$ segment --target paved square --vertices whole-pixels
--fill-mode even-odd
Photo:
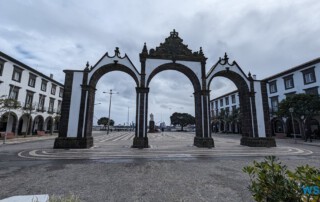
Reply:
[[[211,149],[192,147],[194,134],[190,133],[167,132],[149,134],[149,143],[151,147],[147,149],[136,149],[129,147],[132,145],[133,133],[127,132],[116,132],[106,135],[100,132],[94,132],[94,147],[89,149],[65,150],[52,150],[53,139],[0,146],[0,199],[15,195],[38,194],[45,194],[66,195],[70,192],[77,195],[84,201],[252,201],[250,193],[247,189],[249,181],[248,176],[240,170],[254,160],[262,160],[265,155],[276,155],[290,168],[294,168],[298,165],[308,164],[320,167],[320,147],[301,144],[294,144],[291,139],[277,140],[278,148],[252,148],[239,145],[240,135],[214,135],[215,147]]]

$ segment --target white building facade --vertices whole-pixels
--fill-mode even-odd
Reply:
[[[0,52],[0,95],[2,99],[10,98],[20,102],[21,108],[17,109],[6,109],[5,111],[1,110],[0,131],[1,133],[5,132],[17,135],[35,134],[40,133],[37,131],[50,132],[57,131],[59,126],[59,119],[61,111],[61,106],[63,94],[63,85],[53,79],[53,75],[47,76],[40,72],[30,67],[2,52]]]
[[[294,119],[293,123],[294,125],[293,127],[291,118],[281,118],[276,116],[275,114],[278,110],[279,103],[284,99],[289,96],[296,94],[312,94],[319,95],[320,91],[319,89],[320,83],[320,57],[295,67],[289,69],[269,77],[262,80],[268,83],[267,88],[267,92],[269,100],[269,107],[271,126],[273,135],[281,137],[286,136],[291,136],[295,134],[302,136],[303,133],[301,119]],[[238,91],[234,91],[211,100],[211,111],[219,112],[223,109],[231,106],[226,105],[226,99],[230,99],[230,95],[236,95]],[[311,131],[319,130],[320,116],[311,118],[309,121]],[[220,115],[216,113],[211,117],[217,117]],[[239,101],[236,104],[238,108],[239,106]],[[214,125],[215,121],[213,118],[212,122]],[[314,134],[315,136],[319,136],[319,134]],[[219,129],[218,131],[224,131]]]
[[[210,103],[210,107],[211,111],[210,111],[212,119],[212,131],[215,132],[238,133],[241,133],[241,128],[239,113],[239,105],[240,107],[239,94],[237,90],[236,90],[219,97],[212,99]]]

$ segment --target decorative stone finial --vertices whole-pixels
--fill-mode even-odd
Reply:
[[[202,47],[200,47],[200,49],[199,54],[203,56],[204,55],[202,49]]]
[[[146,44],[146,42],[145,42],[143,47],[142,52],[143,53],[147,54],[148,52]]]
[[[89,62],[87,61],[85,69],[85,71],[89,71]]]
[[[251,78],[252,78],[251,73],[249,70],[248,77]]]
[[[119,47],[116,47],[115,50],[115,56],[118,56],[119,58],[120,54]]]
[[[227,53],[225,51],[224,59],[225,63],[228,63],[229,58],[228,57]]]

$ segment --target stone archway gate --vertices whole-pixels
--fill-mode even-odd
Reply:
[[[254,146],[275,146],[275,141],[271,137],[268,103],[266,91],[266,84],[255,80],[250,75],[246,76],[241,69],[235,62],[229,65],[227,55],[216,63],[206,75],[206,59],[201,49],[196,52],[192,52],[188,47],[182,43],[183,41],[174,29],[168,38],[155,49],[148,50],[145,43],[140,56],[141,68],[139,73],[127,55],[121,57],[117,47],[114,56],[109,56],[107,52],[93,67],[86,66],[84,70],[64,70],[65,74],[65,79],[63,99],[61,113],[61,123],[59,131],[59,137],[57,137],[54,144],[54,148],[88,148],[93,146],[92,128],[96,85],[100,78],[105,74],[112,71],[121,71],[130,75],[134,80],[136,84],[136,122],[135,135],[132,147],[137,148],[145,148],[149,147],[147,132],[148,102],[149,83],[157,73],[167,70],[174,70],[182,73],[190,79],[194,89],[195,114],[196,122],[196,130],[194,140],[194,145],[198,147],[214,147],[214,141],[211,134],[209,106],[210,98],[210,81],[216,76],[223,76],[232,80],[237,86],[239,90],[240,101],[240,105],[243,115],[242,121],[243,129],[242,128],[243,136],[241,140],[241,145]]]

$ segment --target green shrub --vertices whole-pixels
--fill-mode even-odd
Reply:
[[[309,165],[298,167],[296,168],[295,172],[288,171],[286,166],[281,164],[277,158],[273,156],[270,156],[265,158],[264,162],[258,162],[254,161],[252,166],[247,166],[243,168],[243,172],[247,173],[249,175],[251,184],[248,187],[252,194],[254,199],[259,202],[263,201],[272,202],[283,202],[316,201],[320,201],[320,197],[319,195],[304,193],[303,186],[316,186],[320,187],[320,171],[315,168],[308,166]]]

